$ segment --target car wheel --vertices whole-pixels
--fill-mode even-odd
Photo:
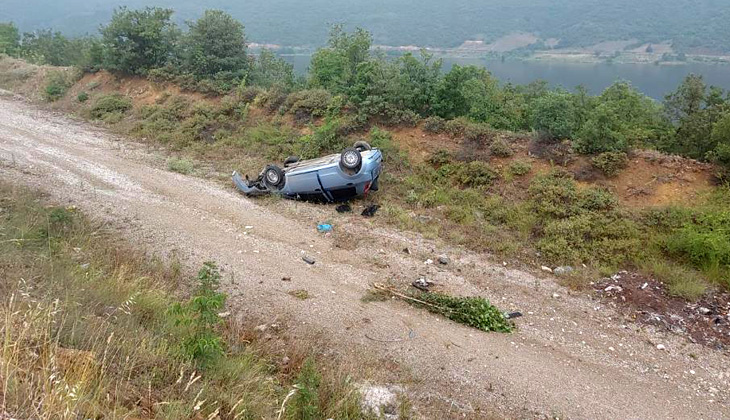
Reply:
[[[364,141],[357,141],[354,145],[353,147],[361,152],[364,151],[370,150],[372,149],[369,143],[368,143]]]
[[[276,190],[281,189],[285,182],[285,175],[282,169],[277,166],[273,165],[268,165],[264,171],[263,178],[264,182],[268,188]]]
[[[362,162],[362,157],[359,150],[355,148],[346,148],[342,153],[340,163],[345,169],[352,170],[357,170],[361,166]]]
[[[284,162],[284,166],[287,167],[292,164],[300,161],[300,158],[297,156],[288,156]]]

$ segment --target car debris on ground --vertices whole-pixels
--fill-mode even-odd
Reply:
[[[348,204],[343,204],[336,207],[336,211],[339,213],[344,213],[351,212],[352,210],[351,206]]]
[[[314,265],[316,261],[312,258],[308,256],[303,256],[302,259],[305,262],[310,265]]]

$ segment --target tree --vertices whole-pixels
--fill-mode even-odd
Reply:
[[[79,48],[75,48],[72,42],[59,32],[54,32],[49,29],[23,34],[21,50],[21,56],[29,61],[40,64],[46,64],[56,66],[66,66],[76,64],[80,59],[82,52]]]
[[[20,35],[18,29],[13,22],[9,22],[5,23],[0,23],[0,54],[6,54],[12,56],[16,56],[20,46]]]
[[[198,79],[214,79],[230,81],[243,79],[247,75],[249,67],[246,42],[243,25],[227,13],[217,10],[206,10],[201,18],[194,22],[188,22],[189,31],[183,40],[183,61],[185,70],[192,74]]]
[[[579,126],[578,116],[574,98],[570,93],[558,90],[552,91],[534,100],[531,107],[531,122],[532,128],[538,131],[542,138],[546,138],[551,140],[560,139],[569,139],[573,137]]]
[[[679,121],[701,110],[705,106],[706,85],[701,75],[689,74],[677,89],[677,90],[666,96],[664,104],[668,116],[674,121]]]
[[[582,153],[590,154],[614,151],[624,151],[628,150],[630,145],[624,133],[625,127],[620,118],[614,104],[606,103],[602,103],[595,108],[589,115],[587,120],[579,132],[575,143],[576,149]]]
[[[131,10],[124,7],[115,10],[111,22],[101,29],[103,46],[103,57],[104,67],[109,70],[130,74],[145,74],[150,70],[162,67],[169,61],[174,52],[178,36],[178,31],[175,25],[171,22],[172,10],[159,8],[146,8],[142,10]]]
[[[274,53],[267,49],[262,49],[258,56],[254,59],[250,75],[250,84],[267,88],[274,87],[278,87],[288,89],[292,87],[294,83],[294,70],[293,65],[278,57]]]
[[[358,66],[371,58],[370,49],[372,42],[371,33],[359,28],[352,33],[347,33],[341,25],[335,25],[331,31],[327,47],[318,49],[312,57],[310,68],[310,84],[314,87],[324,88],[338,94],[348,94],[348,87],[356,80]]]
[[[481,80],[484,87],[491,84],[492,76],[485,68],[474,66],[464,66],[454,65],[450,71],[440,78],[439,82],[436,87],[433,102],[434,113],[443,118],[450,119],[467,115],[470,110],[471,105],[464,95],[466,83],[472,80]]]

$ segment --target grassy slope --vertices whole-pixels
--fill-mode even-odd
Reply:
[[[632,158],[629,167],[614,177],[602,176],[589,159],[579,156],[563,166],[552,164],[566,153],[560,144],[545,148],[534,143],[529,135],[500,132],[454,120],[433,134],[418,128],[396,128],[394,132],[360,127],[345,114],[312,124],[298,123],[291,114],[276,112],[283,99],[272,92],[250,91],[236,93],[223,98],[208,98],[179,91],[175,86],[159,86],[140,79],[116,79],[104,73],[87,76],[75,85],[55,106],[103,122],[110,128],[165,147],[181,157],[169,160],[169,169],[219,178],[227,184],[231,167],[253,175],[268,161],[282,161],[287,155],[333,151],[364,137],[387,152],[387,167],[380,192],[373,197],[383,205],[381,220],[477,250],[495,253],[501,258],[512,258],[532,266],[569,264],[577,268],[587,264],[565,282],[580,288],[600,274],[610,274],[624,267],[664,280],[672,293],[694,300],[712,283],[729,287],[726,268],[705,264],[693,244],[707,232],[682,232],[682,227],[706,213],[720,221],[727,198],[727,190],[710,187],[710,168],[688,160],[667,159],[652,152]],[[561,176],[560,172],[582,175],[580,183]],[[670,240],[679,245],[673,254],[668,253]],[[78,94],[87,93],[91,98],[81,104]],[[464,158],[478,158],[469,164]]]
[[[286,363],[253,333],[252,326],[240,324],[234,316],[217,319],[208,336],[220,339],[225,353],[205,360],[192,358],[184,345],[204,337],[169,312],[173,305],[188,300],[175,291],[192,281],[184,277],[175,261],[168,264],[145,258],[72,208],[48,206],[41,196],[0,182],[0,408],[14,418],[42,419],[59,418],[220,418],[225,419],[276,418],[286,396],[300,386],[287,401],[284,418],[303,418],[303,412],[314,413],[314,418],[361,418],[358,394],[347,373],[333,365],[318,367],[306,346],[287,343]]]

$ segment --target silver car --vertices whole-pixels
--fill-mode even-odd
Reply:
[[[334,154],[314,159],[301,161],[295,157],[288,158],[284,163],[283,169],[275,165],[268,165],[255,180],[244,179],[235,171],[232,176],[234,185],[247,196],[257,196],[274,193],[293,199],[330,202],[345,201],[355,197],[365,195],[370,191],[377,191],[382,165],[382,154],[379,149],[370,147],[368,143],[360,141],[352,147],[348,147],[339,154]]]

